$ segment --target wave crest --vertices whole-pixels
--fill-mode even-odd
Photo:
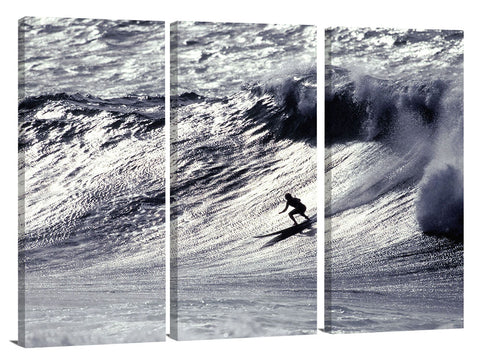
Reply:
[[[418,80],[406,81],[390,81],[367,76],[358,76],[345,69],[334,67],[327,67],[325,115],[326,146],[356,141],[365,142],[378,142],[392,151],[393,159],[397,157],[404,159],[400,168],[410,179],[416,179],[419,188],[416,204],[416,215],[419,225],[423,232],[457,238],[463,238],[463,90],[461,82],[447,81],[439,79],[422,82]],[[382,159],[378,158],[371,165],[370,174],[375,177],[384,173],[385,167],[382,163]],[[386,183],[393,182],[389,188],[394,188],[396,183],[401,183],[404,176],[394,177],[381,180]],[[364,184],[366,174],[360,179],[359,183]],[[351,199],[344,200],[351,204]]]
[[[449,86],[445,81],[437,79],[427,83],[412,81],[407,84],[379,79],[369,76],[356,77],[346,70],[328,66],[326,76],[325,103],[326,141],[328,146],[334,143],[356,140],[370,141],[391,138],[398,127],[400,120],[403,124],[406,120],[413,124],[420,125],[426,128],[435,128],[440,118],[445,94]]]
[[[309,73],[300,77],[289,77],[280,81],[272,82],[260,85],[258,84],[244,88],[254,96],[259,98],[255,105],[245,112],[247,120],[253,120],[257,122],[263,122],[268,131],[269,135],[266,139],[283,140],[281,139],[305,140],[316,145],[317,115],[317,107],[316,103],[317,95],[315,82],[316,80],[316,73]],[[275,105],[273,108],[269,98],[274,100]]]

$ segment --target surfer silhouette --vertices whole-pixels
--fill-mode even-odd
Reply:
[[[286,193],[285,198],[287,201],[285,208],[278,214],[280,214],[286,211],[289,206],[291,206],[295,209],[288,213],[289,216],[293,221],[295,225],[298,225],[298,223],[295,219],[293,215],[298,214],[304,217],[305,219],[310,220],[308,216],[305,215],[306,207],[301,201],[299,198],[294,198],[290,193]]]

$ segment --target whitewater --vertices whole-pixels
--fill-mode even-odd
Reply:
[[[331,332],[353,332],[453,328],[463,327],[463,32],[457,31],[334,28],[326,31],[325,131],[325,198],[325,249],[325,329]]]

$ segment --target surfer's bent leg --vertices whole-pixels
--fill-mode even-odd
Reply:
[[[299,214],[305,218],[305,219],[310,220],[308,216],[305,214],[306,208],[306,206],[303,206],[302,209],[299,210]]]
[[[299,225],[298,224],[293,215],[296,214],[300,213],[299,212],[299,211],[295,209],[295,210],[290,211],[289,213],[289,217],[294,221],[295,225]]]

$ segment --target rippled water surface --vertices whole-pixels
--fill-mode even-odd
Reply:
[[[163,45],[164,25],[160,22],[114,21],[87,19],[26,18],[20,22],[21,39],[19,109],[20,250],[20,260],[25,280],[25,310],[20,319],[19,340],[27,346],[40,346],[157,341],[165,338],[165,273],[164,256],[165,234],[165,162]]]
[[[172,274],[171,335],[180,339],[196,339],[277,335],[311,334],[316,332],[316,114],[315,28],[310,26],[203,23],[179,23],[172,28],[178,55],[175,66],[178,73],[172,88],[173,99],[172,176]],[[257,237],[287,228],[293,224],[286,213],[278,214],[285,206],[284,196],[287,191],[300,198],[307,207],[307,213],[312,219],[311,223],[290,235]]]
[[[461,31],[366,29],[335,28],[326,31],[328,60],[326,67],[325,101],[326,145],[325,171],[326,187],[326,275],[326,329],[333,332],[350,332],[453,328],[463,327],[463,35]]]

